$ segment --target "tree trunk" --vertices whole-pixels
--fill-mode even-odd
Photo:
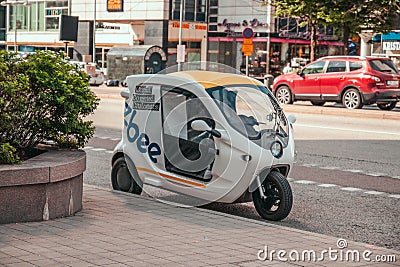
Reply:
[[[348,49],[349,47],[349,40],[350,30],[348,25],[346,24],[344,24],[343,27],[343,37],[344,49],[343,53],[344,55],[348,55],[349,53]]]
[[[310,62],[313,62],[316,58],[316,47],[317,43],[316,26],[316,21],[311,20],[310,27],[311,25],[311,30],[310,47]]]

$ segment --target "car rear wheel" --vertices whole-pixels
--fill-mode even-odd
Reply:
[[[327,102],[323,101],[311,101],[312,105],[317,106],[322,106]]]
[[[289,87],[285,86],[280,86],[276,91],[276,97],[279,103],[284,105],[293,103],[291,91],[290,91]]]
[[[129,170],[126,162],[124,157],[119,157],[114,163],[112,167],[111,176],[111,180],[113,189],[115,190],[127,192],[135,194],[140,195],[142,191],[142,188],[136,183]]]
[[[381,104],[377,104],[378,108],[382,110],[391,110],[395,108],[397,103],[398,102],[389,102],[387,103]]]
[[[342,98],[342,102],[345,107],[349,109],[358,109],[362,108],[363,105],[360,93],[356,89],[352,88],[350,89],[349,89],[344,93]]]

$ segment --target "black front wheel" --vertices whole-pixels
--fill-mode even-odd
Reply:
[[[377,104],[378,108],[382,110],[391,110],[395,108],[397,103],[398,102],[389,102],[387,103],[381,104]]]
[[[134,194],[140,195],[142,191],[142,188],[136,183],[129,170],[126,162],[124,157],[119,157],[114,163],[112,167],[111,175],[111,179],[112,185],[114,190],[116,190],[133,193]]]
[[[254,206],[257,211],[262,218],[273,221],[278,221],[283,219],[287,217],[291,211],[293,200],[292,191],[289,183],[285,177],[281,173],[276,171],[272,171],[263,182],[261,186],[264,196],[261,197],[260,188],[256,189],[252,194]]]

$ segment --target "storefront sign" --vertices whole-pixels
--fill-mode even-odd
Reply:
[[[400,42],[383,42],[383,49],[384,51],[393,50],[400,50]]]
[[[107,0],[107,11],[110,12],[123,12],[123,0]]]
[[[186,23],[182,23],[182,27],[183,29],[198,30],[207,30],[207,28],[206,24],[200,24]],[[172,24],[173,28],[178,28],[180,27],[180,23],[179,22],[175,22]]]
[[[257,28],[259,27],[268,28],[268,23],[264,22],[260,22],[258,19],[254,18],[254,19],[247,21],[249,20],[244,20],[241,22],[234,22],[232,23],[227,20],[229,19],[225,19],[221,22],[223,23],[218,23],[218,26],[223,26],[227,28],[228,29],[230,29],[234,27],[246,27]]]

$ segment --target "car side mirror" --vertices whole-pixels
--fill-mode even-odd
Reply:
[[[290,124],[294,124],[296,121],[297,120],[295,115],[291,114],[289,114],[287,119]]]
[[[299,77],[304,77],[305,75],[302,70],[298,70],[300,71],[297,71],[297,75],[301,76]]]
[[[191,128],[196,131],[206,132],[204,131],[206,131],[210,133],[214,136],[218,138],[221,138],[222,134],[218,130],[214,129],[211,128],[205,121],[200,119],[196,119],[191,122]]]

